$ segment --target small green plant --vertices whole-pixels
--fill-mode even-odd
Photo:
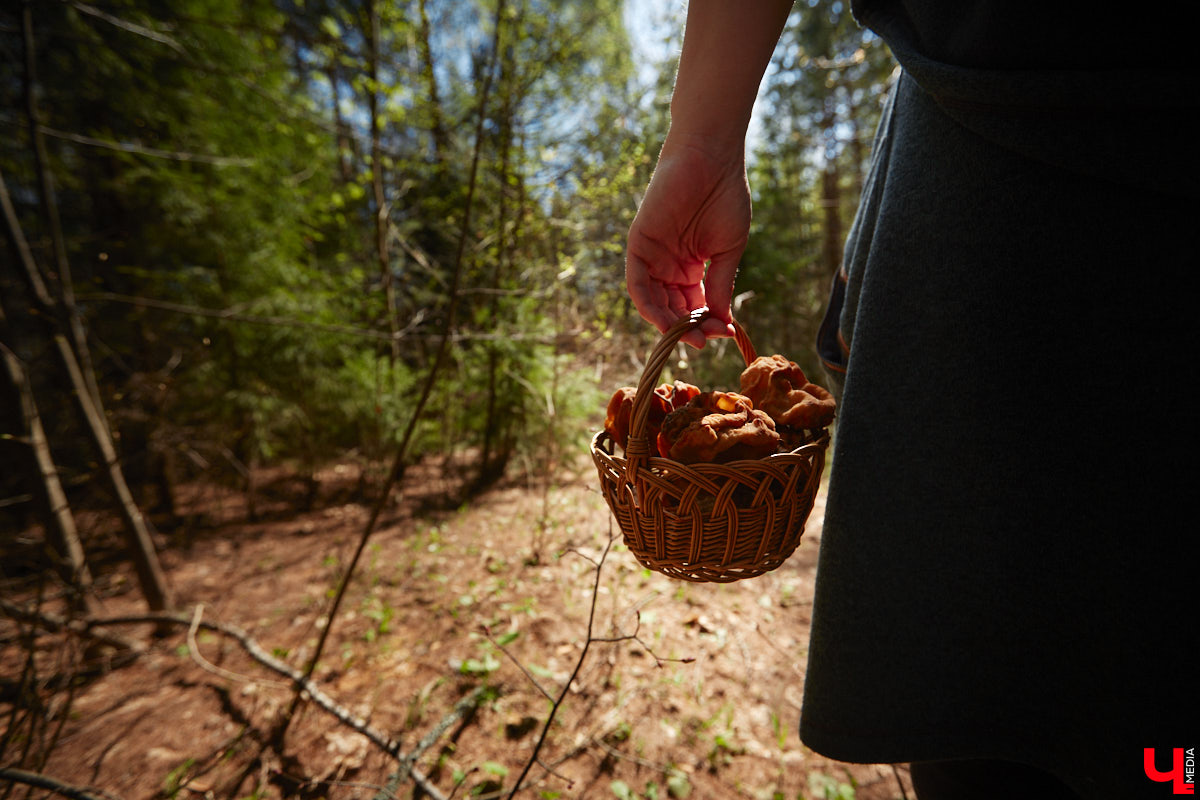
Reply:
[[[820,773],[814,772],[808,774],[808,782],[810,797],[800,800],[855,800],[855,787],[850,783],[842,782],[833,777]]]
[[[461,674],[468,675],[478,678],[485,678],[500,667],[500,662],[490,653],[486,653],[480,658],[471,658],[463,660],[459,666],[459,670]]]
[[[786,750],[787,736],[787,730],[783,723],[781,718],[778,713],[771,711],[770,716],[771,725],[775,736],[778,747],[782,750]]]
[[[732,762],[733,756],[745,754],[745,748],[737,743],[730,737],[723,734],[716,734],[706,758],[708,762],[710,771],[715,772]]]
[[[195,765],[195,758],[188,758],[169,772],[164,780],[163,789],[163,795],[168,798],[172,799],[176,798],[189,781],[188,774]]]
[[[385,601],[376,596],[372,596],[364,601],[363,615],[374,623],[362,635],[367,642],[374,642],[380,637],[389,632],[391,621],[394,615],[394,608]]]
[[[666,784],[669,796],[678,800],[682,800],[690,795],[692,787],[685,773],[679,770],[673,769],[666,775]]]
[[[478,657],[464,659],[458,665],[458,670],[462,674],[485,680],[500,667],[500,662],[494,653],[495,647],[488,639],[480,637],[477,643],[480,653]],[[516,632],[510,632],[502,635],[498,640],[505,645],[516,638]]]

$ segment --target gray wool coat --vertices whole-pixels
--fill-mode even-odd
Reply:
[[[1072,55],[1052,26],[1004,50],[990,39],[1017,23],[977,26],[987,3],[971,3],[859,2],[854,13],[888,42],[903,68],[876,137],[873,163],[819,344],[841,398],[834,441],[801,724],[802,741],[827,757],[854,762],[903,762],[965,758],[1008,759],[1048,769],[1088,799],[1169,796],[1143,772],[1143,749],[1157,748],[1165,768],[1170,749],[1200,745],[1199,671],[1190,646],[1196,634],[1197,511],[1196,310],[1198,172],[1186,112],[1198,106],[1197,73],[1130,63],[1137,41],[1096,68],[1100,47],[1092,40]]]

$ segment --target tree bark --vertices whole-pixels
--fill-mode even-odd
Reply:
[[[369,77],[368,96],[369,119],[371,130],[371,169],[374,205],[376,258],[385,298],[385,311],[390,338],[389,363],[394,367],[400,358],[396,296],[390,258],[388,234],[389,226],[389,212],[384,188],[383,159],[381,136],[382,122],[379,115],[379,67],[381,34],[377,0],[371,0],[367,9],[368,37],[368,73]]]
[[[147,523],[133,499],[121,468],[109,429],[94,395],[89,389],[75,352],[63,331],[63,324],[58,305],[51,297],[34,261],[10,198],[4,176],[0,171],[0,205],[21,272],[40,313],[35,315],[45,326],[59,360],[70,382],[74,399],[89,435],[105,467],[105,476],[115,497],[131,549],[132,558],[144,596],[151,610],[166,610],[172,606],[172,597],[151,538]]]
[[[497,181],[499,189],[496,210],[497,243],[489,279],[488,324],[495,328],[500,322],[500,289],[508,255],[508,190],[513,132],[513,91],[515,66],[512,53],[512,43],[504,41],[498,32],[496,40],[497,51],[494,56],[500,69],[496,87],[501,97],[498,121],[497,147],[499,151]],[[487,399],[477,488],[481,488],[499,476],[508,461],[508,454],[502,449],[499,456],[493,457],[497,438],[502,438],[499,403],[501,388],[499,384],[500,348],[496,342],[486,344],[488,360],[487,373]],[[519,29],[519,19],[513,26]]]
[[[837,120],[835,109],[834,97],[831,93],[825,100],[825,112],[822,118],[822,133],[825,145],[824,167],[822,171],[822,200],[823,218],[822,261],[824,274],[831,275],[840,267],[842,251],[841,190],[835,128]]]
[[[434,149],[435,164],[442,168],[448,149],[448,134],[442,112],[438,84],[435,71],[430,41],[431,31],[427,10],[426,0],[418,0],[419,24],[419,37],[418,41],[423,75],[426,85],[431,118],[430,125]]]
[[[75,591],[74,607],[90,615],[96,612],[91,576],[72,512],[57,472],[26,371],[22,362],[4,342],[0,340],[0,358],[17,395],[19,413],[38,476],[41,499],[44,507],[46,535],[56,558],[56,565],[65,580]],[[0,333],[5,332],[5,318],[0,309]]]
[[[72,278],[46,149],[40,126],[40,119],[36,99],[37,74],[33,32],[32,0],[25,0],[22,18],[24,61],[23,90],[39,186],[39,196],[43,214],[48,224],[55,266],[59,277],[61,303],[66,329],[78,360],[81,364],[86,386],[96,406],[101,406],[99,390],[86,341],[86,337],[75,301]],[[108,421],[102,417],[106,427]]]

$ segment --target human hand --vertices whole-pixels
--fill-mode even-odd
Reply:
[[[668,136],[645,196],[629,232],[626,259],[627,290],[641,316],[663,332],[693,310],[707,306],[712,315],[680,340],[694,347],[702,348],[707,339],[733,336],[731,302],[735,274],[748,239],[752,205],[745,174],[744,147],[724,151],[702,142],[675,141]]]

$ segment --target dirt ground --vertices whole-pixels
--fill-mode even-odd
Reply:
[[[585,642],[598,560],[614,530],[589,462],[548,488],[500,485],[458,510],[416,512],[410,496],[385,511],[346,596],[313,679],[338,705],[395,739],[408,754],[462,698],[481,686],[489,690],[475,710],[447,726],[417,761],[417,768],[448,798],[506,796],[538,742],[552,704],[579,661]],[[617,539],[601,568],[592,641],[518,796],[530,798],[748,798],[752,800],[891,800],[914,797],[904,769],[834,763],[811,752],[798,741],[797,728],[824,498],[821,494],[799,549],[783,567],[760,578],[722,585],[677,582],[643,569]],[[281,753],[264,748],[270,728],[292,698],[287,680],[252,660],[235,640],[215,632],[178,626],[154,639],[150,626],[127,624],[110,630],[151,643],[148,651],[130,663],[103,669],[103,649],[87,653],[93,672],[66,682],[82,665],[79,649],[58,635],[38,635],[36,668],[56,740],[41,773],[109,798],[421,797],[410,781],[385,792],[397,764],[368,739],[309,701],[290,725]],[[189,487],[183,501],[194,522],[185,537],[162,541],[167,574],[187,617],[239,626],[273,657],[302,669],[328,620],[330,598],[370,513],[368,506],[327,491],[312,512],[295,512],[284,481],[259,522],[247,522],[239,494],[212,486]],[[102,617],[144,613],[132,572],[116,571],[102,580]],[[0,673],[10,687],[27,666],[26,627],[0,615]],[[451,471],[410,471],[405,482],[436,497]],[[322,488],[350,485],[358,468],[343,463],[320,474]],[[37,750],[12,741],[0,767]],[[17,725],[9,694],[0,696],[0,720]]]

